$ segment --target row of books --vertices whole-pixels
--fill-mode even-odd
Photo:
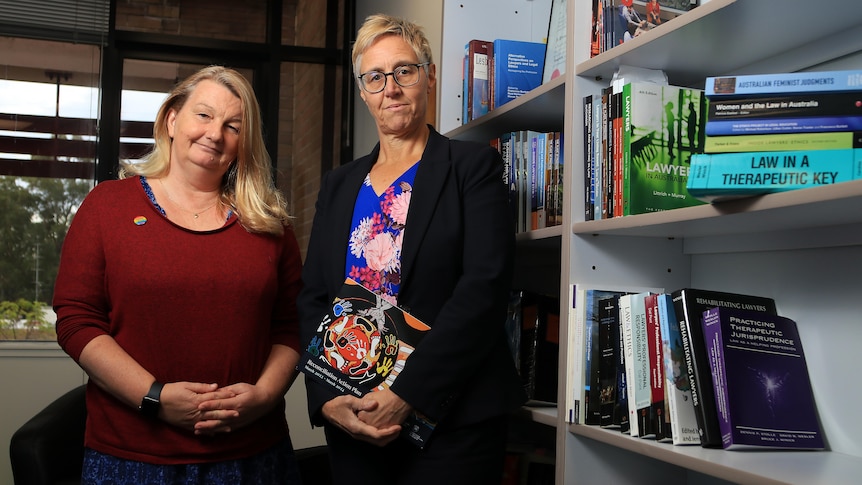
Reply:
[[[623,0],[592,0],[591,58],[613,47],[624,43],[690,10],[706,0],[647,0],[643,1]]]
[[[583,100],[584,122],[584,194],[585,220],[597,220],[686,207],[705,203],[687,193],[686,187],[691,156],[703,152],[706,99],[700,90],[644,81],[626,82],[615,80],[599,94],[585,96]]]
[[[464,52],[462,80],[463,89],[462,96],[462,124],[465,124],[518,97],[542,84],[546,44],[506,39],[497,39],[493,41],[473,39],[466,43]]]
[[[509,189],[509,203],[516,232],[524,232],[562,224],[564,165],[564,140],[561,132],[543,132],[526,130],[505,133],[489,142],[499,151],[504,161],[503,181]]]
[[[574,292],[574,337],[583,343],[584,359],[575,359],[575,381],[584,384],[575,388],[569,420],[577,423],[617,429],[632,436],[680,445],[699,445],[709,448],[741,449],[745,448],[824,449],[824,444],[804,355],[795,321],[778,315],[774,299],[760,296],[686,288],[669,293],[648,290],[622,291],[577,288]]]
[[[709,101],[706,116],[704,153],[693,157],[687,188],[690,193],[704,200],[711,201],[826,185],[862,178],[862,70],[851,70],[710,77],[706,79],[705,94]]]

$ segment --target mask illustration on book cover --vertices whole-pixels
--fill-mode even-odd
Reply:
[[[307,350],[311,355],[323,357],[331,367],[338,370],[356,384],[367,389],[388,387],[387,377],[395,377],[402,366],[406,357],[413,349],[408,346],[399,344],[395,326],[387,322],[387,312],[393,305],[379,297],[372,306],[366,307],[369,302],[363,302],[361,310],[355,308],[353,302],[348,299],[337,298],[333,303],[331,315],[327,315],[318,328],[317,336],[311,340]]]

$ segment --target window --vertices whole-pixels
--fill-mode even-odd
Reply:
[[[348,72],[341,68],[346,9],[344,0],[289,0],[277,3],[266,0],[250,0],[240,4],[223,0],[180,0],[173,2],[86,0],[59,0],[52,2],[0,0],[0,340],[55,340],[54,317],[50,307],[62,241],[77,207],[96,182],[114,177],[117,160],[139,161],[151,148],[153,123],[158,107],[172,86],[202,65],[221,64],[240,69],[253,83],[263,110],[265,135],[273,157],[276,182],[287,196],[301,248],[305,249],[321,172],[338,164],[348,145],[342,111],[347,104],[342,91],[353,86]],[[109,37],[108,6],[114,5],[114,29]],[[279,15],[281,22],[274,21],[267,15]],[[279,25],[280,36],[269,31]]]
[[[0,37],[0,145],[0,247],[0,339],[23,340],[55,340],[53,315],[50,305],[62,241],[75,210],[93,185],[98,126],[100,50],[98,46],[18,38]]]

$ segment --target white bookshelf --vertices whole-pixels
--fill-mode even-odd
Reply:
[[[538,422],[552,423],[556,428],[557,484],[678,484],[856,484],[862,476],[862,415],[856,410],[862,399],[859,344],[862,340],[862,280],[857,276],[862,264],[862,181],[601,221],[584,221],[583,185],[582,97],[600,92],[621,64],[666,71],[671,84],[701,88],[707,76],[862,67],[862,8],[845,0],[712,0],[624,44],[590,59],[589,52],[591,2],[568,0],[567,75],[481,118],[447,132],[450,137],[486,141],[506,131],[522,129],[562,129],[566,135],[564,226],[518,235],[518,276],[533,285],[558,286],[561,297],[561,322],[567,322],[570,285],[664,288],[669,291],[686,286],[774,297],[780,313],[795,320],[799,326],[820,419],[829,449],[821,452],[777,451],[748,452],[678,446],[633,438],[618,432],[566,422],[564,410],[531,410],[524,414]],[[583,350],[570,345],[569,329],[562,325],[560,365],[560,403],[569,380],[567,355],[578,359]],[[481,0],[485,8],[494,8],[498,1]],[[444,24],[444,42],[452,34]]]

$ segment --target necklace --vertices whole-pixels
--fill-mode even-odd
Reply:
[[[159,178],[160,185],[167,196],[169,200],[181,210],[188,213],[192,215],[194,219],[198,219],[200,215],[212,208],[218,203],[218,198],[214,203],[207,207],[198,211],[192,211],[188,210],[176,201],[171,195],[163,183],[162,178]]]

